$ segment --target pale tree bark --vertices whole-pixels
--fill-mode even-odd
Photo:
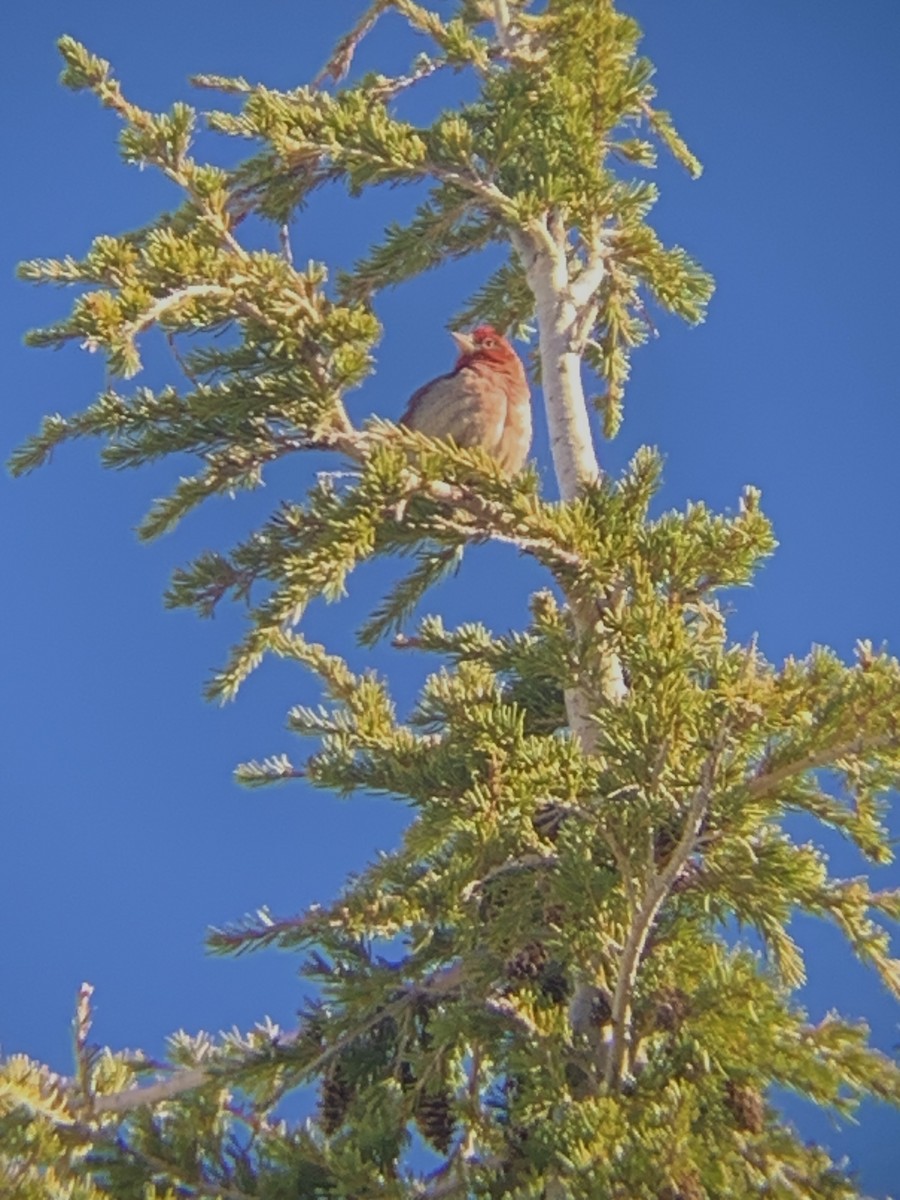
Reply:
[[[581,349],[578,338],[594,293],[602,278],[602,257],[589,264],[590,285],[583,274],[575,281],[584,289],[577,305],[567,262],[565,230],[551,220],[547,226],[513,234],[512,243],[525,269],[536,307],[542,387],[555,471],[562,500],[574,499],[582,486],[600,478],[581,373]],[[576,636],[594,635],[601,647],[596,662],[590,665],[588,681],[578,679],[564,692],[568,725],[585,752],[593,755],[598,747],[598,709],[621,701],[627,692],[619,656],[611,649],[604,652],[603,597],[587,601],[568,596]],[[630,1023],[630,983],[638,960],[627,964],[622,956],[617,991],[623,992],[616,1016],[621,1026],[611,1045],[595,1045],[591,1000],[596,988],[588,963],[585,978],[579,983],[569,1011],[574,1034],[587,1037],[597,1058],[598,1073],[609,1086],[618,1081],[610,1073],[620,1071]]]
[[[535,299],[543,391],[554,466],[562,499],[572,499],[584,483],[597,480],[600,470],[595,452],[581,377],[581,358],[574,341],[578,314],[571,292],[563,231],[540,227],[513,234],[513,245],[525,269],[530,289]]]
[[[584,343],[597,312],[595,296],[605,274],[602,240],[596,230],[588,259],[572,279],[568,253],[568,234],[561,214],[550,211],[545,221],[534,220],[525,229],[512,229],[511,243],[523,266],[534,299],[538,330],[542,388],[555,472],[562,500],[572,500],[584,484],[596,481],[602,475],[595,451],[581,371]],[[611,649],[593,665],[591,686],[582,680],[566,690],[565,702],[570,727],[587,753],[595,752],[597,744],[596,711],[599,705],[619,702],[627,692],[619,659]],[[604,596],[587,605],[567,596],[577,636],[595,635],[602,646]],[[515,54],[520,35],[507,0],[493,0],[493,17],[498,42],[507,54]]]
[[[523,265],[536,305],[542,387],[555,471],[562,500],[572,500],[584,484],[596,481],[602,473],[595,453],[581,371],[581,339],[596,288],[602,280],[603,262],[599,254],[574,281],[570,281],[566,232],[560,220],[551,218],[547,225],[535,223],[527,230],[512,232],[512,244]],[[566,691],[566,708],[570,727],[587,753],[594,753],[597,743],[596,711],[599,705],[619,702],[627,692],[620,663],[613,650],[599,655],[590,686],[580,681]],[[604,637],[602,596],[589,604],[568,598],[577,635],[596,635],[601,645]]]
[[[511,234],[511,243],[522,264],[535,301],[542,386],[552,457],[562,500],[575,499],[580,489],[602,477],[595,450],[581,370],[584,342],[597,315],[595,296],[606,272],[600,231],[595,229],[588,259],[572,279],[568,251],[568,233],[561,215],[552,211],[547,217]],[[590,679],[577,679],[564,693],[569,728],[587,754],[598,750],[598,709],[621,701],[628,694],[620,661],[613,648],[603,651],[605,598],[599,596],[588,602],[567,596],[576,637],[594,636],[601,649],[587,673]],[[630,995],[639,955],[623,952],[618,974],[612,1040],[597,1046],[591,1014],[596,985],[589,963],[570,1004],[570,1020],[575,1037],[585,1037],[592,1048],[597,1075],[609,1087],[616,1087],[630,1038]],[[515,53],[515,30],[507,0],[493,0],[494,20],[498,41],[507,53]],[[657,901],[641,929],[640,950],[661,900]]]

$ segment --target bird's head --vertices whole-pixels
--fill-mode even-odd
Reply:
[[[488,362],[500,366],[505,366],[518,357],[509,342],[491,326],[486,324],[477,327],[470,334],[453,331],[452,335],[459,352],[459,357],[456,365],[457,369],[476,361]]]

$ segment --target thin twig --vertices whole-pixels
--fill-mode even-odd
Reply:
[[[94,1112],[120,1114],[163,1102],[205,1086],[221,1078],[223,1083],[234,1080],[227,1063],[212,1069],[192,1068],[179,1070],[167,1080],[95,1097],[93,1108]],[[424,996],[444,996],[458,987],[463,977],[462,963],[454,963],[435,972],[422,983],[410,985],[394,1000],[346,1033],[302,1069],[305,1076],[314,1076],[337,1055],[385,1017],[400,1011],[404,1006],[418,1002]],[[299,1039],[303,1032],[299,1029],[286,1033],[272,1045],[278,1049],[290,1049]],[[241,1068],[254,1069],[258,1064],[258,1057],[254,1053],[246,1062],[236,1065],[236,1075],[240,1074]]]
[[[637,897],[631,873],[631,868],[627,854],[615,835],[610,830],[601,831],[601,836],[609,848],[621,877],[631,920],[633,920],[637,911]]]
[[[93,1094],[90,1065],[91,1055],[87,1040],[92,1023],[91,997],[94,989],[91,984],[83,982],[79,990],[73,1027],[79,1091],[82,1102],[90,1108],[93,1108]]]
[[[130,340],[147,329],[169,310],[177,307],[184,302],[204,297],[234,298],[231,290],[221,285],[211,284],[194,284],[185,286],[158,299],[134,321],[124,327],[125,337]]]
[[[435,73],[439,70],[449,65],[446,59],[422,56],[411,73],[403,76],[389,77],[373,85],[369,94],[382,101],[389,99]]]
[[[828,765],[848,755],[860,756],[873,751],[900,744],[900,734],[883,734],[869,738],[859,737],[847,742],[815,752],[809,752],[799,758],[768,771],[762,772],[747,782],[737,785],[738,789],[753,798],[764,795],[778,787],[793,776]]]
[[[510,860],[493,868],[482,878],[471,882],[462,891],[461,898],[465,903],[496,879],[511,873],[516,873],[543,868],[550,868],[558,865],[558,856],[554,854],[547,854],[531,853]]]
[[[375,0],[351,30],[339,40],[329,59],[313,79],[312,86],[318,88],[329,78],[336,83],[341,82],[349,72],[356,49],[360,42],[373,27],[386,10],[392,6],[392,0]]]
[[[433,1182],[421,1188],[418,1192],[419,1200],[443,1200],[459,1192],[469,1191],[469,1183],[467,1179],[458,1174],[447,1175],[445,1170],[442,1168],[431,1177]],[[497,1170],[505,1165],[505,1160],[498,1156],[491,1156],[483,1158],[471,1158],[463,1160],[465,1166],[469,1168],[492,1170]]]
[[[635,307],[640,318],[644,323],[652,337],[656,340],[660,336],[658,328],[650,315],[646,305],[640,296],[636,296],[635,301]]]
[[[184,357],[178,348],[174,333],[170,331],[166,331],[165,336],[171,352],[178,366],[193,387],[200,388],[201,382],[189,367]]]
[[[392,640],[391,644],[393,648],[404,649],[420,649],[423,645],[422,639],[416,636],[410,636],[399,632]]]
[[[77,1126],[76,1131],[93,1143],[104,1144],[126,1156],[131,1163],[149,1168],[154,1176],[162,1175],[187,1187],[192,1196],[208,1197],[212,1200],[254,1200],[254,1195],[225,1182],[186,1177],[183,1167],[143,1148],[137,1149],[114,1134],[101,1129],[92,1128],[88,1129]]]

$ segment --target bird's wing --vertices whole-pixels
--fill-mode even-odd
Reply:
[[[507,417],[507,400],[505,389],[480,372],[464,368],[456,372],[439,377],[418,390],[412,397],[400,423],[436,438],[452,438],[461,447],[482,446],[490,452],[499,444]]]

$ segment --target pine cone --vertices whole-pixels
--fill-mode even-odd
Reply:
[[[725,1093],[725,1103],[734,1116],[739,1128],[754,1134],[760,1134],[765,1126],[765,1101],[760,1092],[748,1085],[738,1084],[734,1079],[729,1079],[726,1084]]]
[[[602,1027],[610,1023],[613,1014],[612,1005],[612,995],[605,989],[598,989],[592,1000],[590,1014],[592,1022],[598,1027]]]
[[[657,828],[654,833],[654,859],[657,866],[664,865],[672,855],[678,843],[680,836],[680,831],[675,823],[670,823]]]
[[[654,1016],[654,1026],[656,1030],[673,1033],[679,1030],[690,1011],[690,1000],[686,993],[677,988],[668,988],[659,992],[656,997],[656,1006]]]
[[[691,1171],[684,1174],[676,1183],[666,1185],[659,1193],[658,1200],[705,1200],[706,1193],[696,1173]]]
[[[523,947],[506,962],[506,976],[511,980],[535,980],[539,978],[547,962],[547,951],[541,942],[530,942]]]
[[[416,1124],[424,1139],[440,1153],[446,1154],[450,1147],[455,1127],[455,1119],[451,1110],[450,1095],[446,1091],[419,1096],[414,1115]]]
[[[550,960],[541,972],[539,980],[539,988],[542,995],[554,1003],[559,1004],[564,1003],[569,997],[571,990],[569,981],[562,964],[555,960]]]
[[[557,841],[560,829],[568,814],[566,810],[553,802],[540,805],[536,810],[532,819],[532,824],[535,831],[539,836],[552,843]]]
[[[319,1106],[320,1120],[324,1133],[329,1136],[336,1132],[343,1123],[348,1109],[353,1097],[353,1090],[338,1067],[324,1077],[321,1084]]]

